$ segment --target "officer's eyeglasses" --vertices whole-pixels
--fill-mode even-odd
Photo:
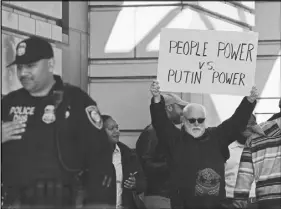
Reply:
[[[196,121],[200,124],[202,124],[205,120],[205,118],[196,118],[198,119],[194,118],[190,118],[186,120],[190,121],[188,122],[191,124],[195,123]]]

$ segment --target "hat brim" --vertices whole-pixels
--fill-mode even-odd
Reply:
[[[11,66],[16,64],[16,61],[13,61],[13,62],[9,64],[6,66],[7,68],[11,67]]]
[[[179,101],[175,104],[181,105],[179,106],[184,106],[184,107],[190,103],[183,101]]]

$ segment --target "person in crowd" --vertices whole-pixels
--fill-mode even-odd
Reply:
[[[147,180],[147,189],[145,193],[144,202],[147,209],[166,209],[170,208],[169,187],[169,181],[170,175],[167,163],[166,155],[160,149],[156,149],[158,143],[158,139],[155,131],[151,123],[143,131],[140,135],[136,143],[136,150],[138,155]],[[169,119],[177,126],[181,124],[181,116],[183,108],[189,103],[184,101],[180,97],[175,94],[171,93],[163,94],[165,102],[165,107],[166,113]]]
[[[275,119],[280,118],[281,114],[281,98],[279,101],[279,109],[280,109],[279,113],[275,113],[272,117],[269,118],[268,121],[275,120]]]
[[[191,103],[184,108],[182,117],[183,127],[180,131],[174,125],[168,118],[165,109],[165,101],[159,90],[160,88],[158,81],[153,81],[150,90],[153,96],[151,100],[150,111],[151,112],[152,124],[156,131],[159,141],[160,147],[165,150],[168,160],[168,165],[171,175],[171,207],[174,209],[210,209],[221,208],[221,202],[225,197],[225,188],[224,165],[229,156],[228,146],[234,141],[231,136],[244,130],[256,104],[256,99],[258,95],[257,89],[253,86],[250,96],[244,97],[241,103],[232,116],[217,127],[210,127],[206,128],[206,112],[205,107],[199,104]]]
[[[238,171],[241,155],[245,144],[247,139],[249,139],[253,137],[259,136],[259,130],[255,129],[255,127],[257,124],[255,115],[252,114],[248,122],[246,130],[245,130],[241,133],[239,133],[235,136],[233,136],[236,140],[229,145],[230,158],[226,161],[225,166],[225,180],[226,184],[225,188],[226,190],[226,199],[227,200],[223,201],[223,206],[228,209],[233,208],[234,192]],[[251,186],[250,195],[248,200],[249,204],[249,209],[254,209],[256,208],[255,199],[255,181]]]
[[[12,207],[16,204],[23,208],[74,208],[77,184],[79,184],[76,177],[81,170],[88,169],[92,176],[87,183],[87,190],[91,195],[90,200],[96,203],[101,203],[102,196],[107,193],[111,177],[111,151],[103,125],[97,103],[79,88],[63,82],[60,76],[53,74],[55,62],[53,49],[50,43],[43,39],[33,36],[20,42],[16,48],[16,59],[9,66],[16,65],[18,78],[22,85],[21,89],[8,93],[2,100],[2,119],[1,123],[2,151],[2,183],[3,207]]]
[[[259,209],[281,209],[281,128],[281,117],[270,121],[267,121],[255,126],[254,129],[256,134],[246,141],[246,143],[242,153],[241,160],[239,166],[237,178],[234,193],[234,204],[235,208],[247,208],[248,204],[247,200],[252,182],[256,182],[256,187],[255,191],[256,195],[256,202]]]
[[[131,209],[144,209],[143,204],[138,196],[146,190],[146,180],[137,156],[135,152],[123,143],[119,141],[120,133],[118,124],[111,116],[107,115],[101,115],[104,122],[104,128],[107,134],[107,140],[111,143],[112,157],[112,171],[114,174],[112,178],[112,183],[109,189],[110,191],[108,196],[104,197],[108,205],[112,207],[114,206],[118,209],[120,208]],[[83,178],[87,178],[88,173],[87,175]]]

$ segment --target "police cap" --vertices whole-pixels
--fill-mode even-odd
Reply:
[[[54,53],[51,44],[47,41],[38,37],[34,36],[31,37],[23,40],[24,41],[19,42],[16,48],[16,58],[13,62],[6,66],[9,67],[15,64],[28,64],[36,62],[43,59],[49,59],[54,57]]]

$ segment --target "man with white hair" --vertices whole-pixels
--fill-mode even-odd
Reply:
[[[177,129],[174,125],[168,118],[165,109],[165,101],[159,90],[159,83],[155,80],[151,86],[150,90],[153,96],[150,107],[152,122],[154,128],[159,139],[159,147],[165,150],[168,160],[168,166],[171,173],[171,184],[170,188],[171,206],[174,209],[209,209],[222,208],[221,202],[225,197],[225,189],[224,164],[229,157],[228,145],[234,141],[233,135],[244,130],[255,106],[258,94],[257,89],[253,87],[250,96],[244,98],[232,117],[225,121],[217,127],[207,128],[205,123],[206,115],[205,107],[199,104],[190,103],[184,108],[182,117],[183,125],[181,130]]]

